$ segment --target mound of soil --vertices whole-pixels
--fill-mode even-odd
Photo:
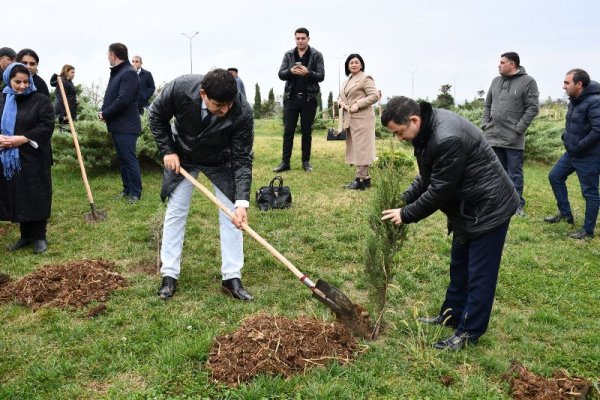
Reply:
[[[126,286],[126,281],[121,275],[114,271],[114,263],[101,260],[82,260],[60,265],[45,265],[38,270],[16,281],[8,283],[0,287],[0,302],[16,301],[20,304],[28,306],[35,310],[44,307],[70,308],[75,309],[81,308],[93,301],[104,302],[110,293],[120,287]]]
[[[513,361],[508,371],[503,377],[510,383],[512,398],[516,400],[530,400],[528,399],[543,400],[574,399],[585,399],[592,386],[591,381],[575,377],[570,377],[565,370],[555,370],[552,378],[544,378],[527,370],[520,362]]]
[[[11,228],[12,227],[8,224],[0,224],[0,237],[4,236]]]
[[[345,326],[338,323],[328,323],[304,317],[294,320],[283,317],[261,314],[248,318],[235,333],[216,338],[211,349],[207,365],[212,371],[213,379],[233,386],[251,379],[261,373],[286,376],[304,371],[311,367],[322,366],[331,361],[349,363],[357,354],[357,342]]]

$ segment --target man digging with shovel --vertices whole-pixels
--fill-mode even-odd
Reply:
[[[253,149],[253,111],[245,97],[238,93],[236,81],[227,70],[216,69],[204,75],[184,75],[169,83],[152,104],[149,110],[149,124],[165,166],[161,195],[163,201],[169,198],[164,222],[161,252],[161,266],[162,283],[158,293],[161,299],[169,299],[175,293],[180,271],[181,258],[186,222],[194,186],[179,173],[182,166],[196,178],[200,171],[212,182],[216,197],[234,213],[235,217],[230,221],[223,211],[219,212],[222,266],[222,291],[238,300],[250,301],[254,298],[242,287],[241,274],[244,260],[243,251],[242,223],[247,223],[247,210],[249,203],[252,173]],[[174,118],[173,129],[170,121]]]

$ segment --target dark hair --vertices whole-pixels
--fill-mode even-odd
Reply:
[[[583,88],[587,87],[590,82],[590,78],[589,74],[585,71],[581,69],[576,68],[567,72],[566,76],[567,75],[573,74],[573,80],[576,85],[578,82],[582,82],[582,86]]]
[[[39,58],[37,54],[34,50],[26,48],[18,52],[15,58],[16,62],[21,62],[23,57],[26,56],[30,56],[35,59],[36,63],[40,64],[39,63]]]
[[[76,69],[72,65],[66,64],[62,67],[60,74],[61,76],[66,78],[67,77],[67,73],[71,70]]]
[[[227,71],[238,72],[238,69],[234,67],[231,67],[227,69]]]
[[[382,126],[387,126],[390,121],[400,125],[406,125],[410,122],[410,117],[414,115],[421,116],[421,110],[419,104],[415,101],[407,97],[401,96],[391,98],[386,105],[381,117]]]
[[[112,52],[118,59],[123,61],[128,60],[128,50],[126,46],[124,44],[120,43],[112,43],[109,47],[109,52]]]
[[[12,69],[9,74],[9,79],[11,79],[15,77],[17,73],[24,73],[31,77],[29,70],[23,65],[21,64],[16,64]]]
[[[347,58],[344,65],[345,69],[345,76],[349,76],[351,72],[350,73],[349,67],[349,63],[353,58],[357,58],[361,63],[361,71],[364,71],[365,67],[365,64],[363,59],[359,54],[355,53],[356,54],[350,54]]]
[[[201,89],[203,89],[209,99],[222,103],[232,102],[235,98],[238,92],[236,80],[229,72],[223,69],[214,69],[206,74],[203,78],[201,84]]]
[[[306,34],[307,37],[309,37],[309,33],[308,29],[304,28],[305,27],[301,27],[295,30],[295,34],[302,33]]]
[[[515,65],[518,69],[520,65],[520,59],[519,55],[515,52],[506,52],[501,55],[501,56],[506,58],[510,61],[514,62]]]

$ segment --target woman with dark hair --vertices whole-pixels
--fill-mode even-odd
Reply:
[[[71,65],[65,64],[62,68],[60,73],[65,91],[70,112],[73,120],[76,120],[77,108],[77,96],[76,89],[72,81],[75,75],[75,68]],[[57,74],[53,74],[50,81],[51,86],[57,88],[56,91],[55,114],[58,118],[60,124],[69,124],[66,120],[66,111],[63,103],[63,99],[58,86],[57,78]]]
[[[38,75],[39,58],[37,54],[34,50],[26,48],[21,50],[17,55],[15,61],[24,65],[28,69],[32,76],[34,84],[38,92],[45,94],[49,97],[50,95],[48,87],[44,80]]]
[[[346,163],[356,167],[356,176],[354,181],[344,186],[348,189],[364,190],[371,185],[371,179],[368,172],[370,164],[376,159],[375,146],[375,115],[372,105],[378,101],[378,92],[372,77],[364,73],[365,64],[360,54],[350,54],[345,61],[345,74],[350,77],[342,84],[338,101],[341,118],[343,118],[343,126],[347,133],[346,146]]]
[[[36,90],[31,74],[22,64],[14,63],[9,65],[2,75],[7,84],[0,97],[0,220],[16,222],[20,224],[21,238],[8,248],[11,252],[33,244],[35,254],[47,251],[46,234],[47,221],[50,216],[52,195],[51,172],[51,138],[54,128],[54,118],[50,99]]]

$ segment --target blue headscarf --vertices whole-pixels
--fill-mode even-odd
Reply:
[[[16,96],[23,95],[27,95],[37,90],[36,89],[30,72],[29,75],[29,86],[24,92],[20,94],[13,90],[10,83],[10,74],[13,68],[17,65],[25,65],[18,63],[11,63],[6,69],[3,74],[3,79],[6,85],[2,92],[6,94],[4,108],[0,125],[0,130],[3,135],[9,136],[13,136],[16,122],[17,110]],[[2,164],[5,178],[9,181],[16,172],[20,171],[21,167],[19,157],[19,150],[16,146],[12,148],[0,150],[0,160]]]

